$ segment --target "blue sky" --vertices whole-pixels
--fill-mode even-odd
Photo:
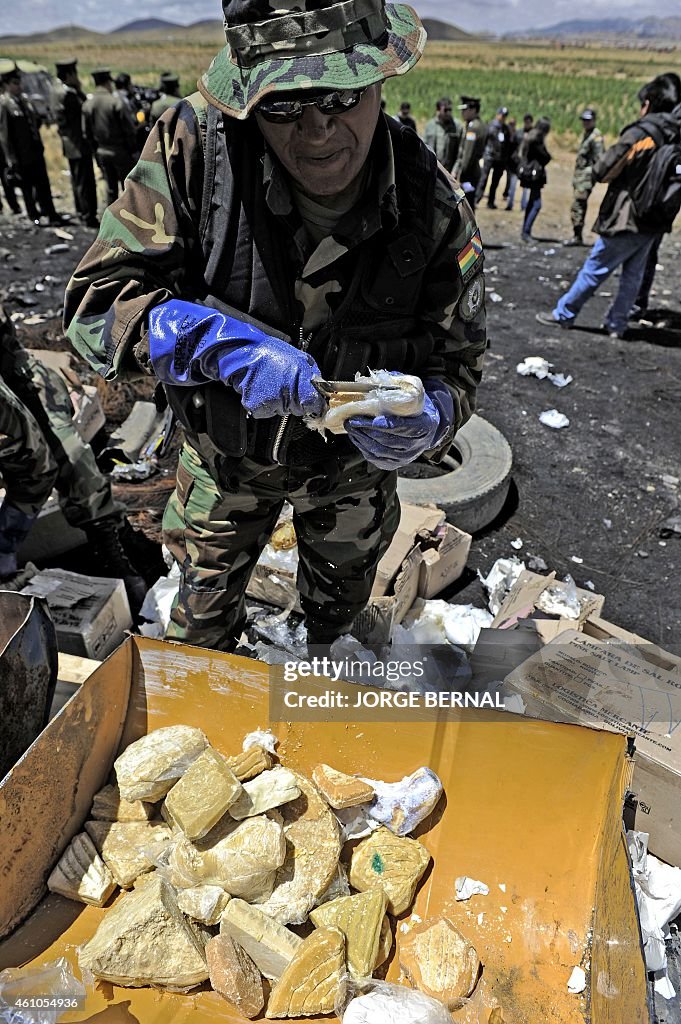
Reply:
[[[544,0],[457,0],[456,5],[449,0],[421,0],[414,4],[420,14],[440,18],[470,30],[486,30],[497,32],[551,24],[565,19],[622,16],[639,17],[650,14],[663,15],[679,14],[679,0],[664,0],[645,6],[635,0],[553,0],[549,3]],[[114,5],[100,0],[22,0],[21,4],[7,0],[0,0],[0,34],[37,32],[70,23],[105,32],[132,19],[155,16],[182,23],[221,15],[219,0],[193,0],[191,5],[173,0],[118,0]]]

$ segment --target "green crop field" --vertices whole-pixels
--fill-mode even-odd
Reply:
[[[679,67],[679,51],[664,53],[653,50],[602,48],[595,46],[567,47],[500,42],[475,41],[466,43],[430,43],[420,64],[405,77],[387,80],[384,91],[390,113],[396,110],[401,100],[409,100],[420,128],[432,114],[435,100],[441,95],[450,95],[454,100],[461,93],[481,96],[483,117],[490,118],[498,106],[505,104],[519,120],[526,111],[551,118],[555,133],[570,143],[579,131],[578,115],[586,104],[598,108],[601,128],[612,138],[624,125],[638,116],[636,93],[641,84],[656,74]],[[221,32],[191,29],[174,35],[147,33],[43,42],[25,41],[10,48],[0,43],[1,55],[34,60],[52,69],[55,60],[70,54],[78,58],[84,83],[89,87],[87,74],[95,65],[109,65],[113,71],[127,70],[139,84],[156,85],[159,71],[169,67],[179,72],[184,92],[188,92],[222,43]]]

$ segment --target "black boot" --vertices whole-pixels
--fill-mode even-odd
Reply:
[[[82,527],[86,534],[92,557],[92,574],[109,578],[118,578],[123,579],[128,597],[133,620],[137,619],[147,588],[144,581],[129,559],[122,545],[120,534],[122,527],[122,523],[118,516],[109,516],[92,522]]]
[[[161,545],[149,539],[143,531],[133,528],[128,519],[124,519],[118,534],[125,553],[130,561],[149,588],[161,577],[167,576],[169,570],[162,556]]]

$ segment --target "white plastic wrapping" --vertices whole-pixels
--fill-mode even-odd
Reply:
[[[64,1015],[82,1007],[86,994],[85,986],[76,978],[68,961],[62,957],[37,968],[9,968],[0,972],[0,1020],[5,1024],[53,1024]],[[32,1000],[36,1003],[54,1001],[56,1006],[23,1006],[18,1004]]]
[[[343,1024],[451,1024],[452,1018],[446,1007],[437,1000],[418,992],[403,986],[377,981],[363,984],[363,992],[359,992],[350,985],[346,986],[343,1003],[336,1011]]]
[[[331,400],[330,406],[323,416],[306,419],[307,424],[310,428],[322,431],[327,430],[334,434],[345,433],[344,425],[347,418],[358,416],[372,417],[391,414],[405,416],[419,415],[423,409],[425,394],[421,378],[404,374],[394,374],[386,370],[370,371],[367,377],[356,374],[355,381],[369,384],[373,387],[360,398],[341,404],[336,404]]]

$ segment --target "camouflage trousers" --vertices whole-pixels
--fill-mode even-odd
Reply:
[[[590,195],[590,191],[578,190],[573,190],[573,199],[570,210],[571,221],[575,235],[581,235],[584,227],[586,216],[588,200]]]
[[[28,514],[36,514],[49,496],[53,485],[57,488],[61,508],[68,522],[75,527],[83,526],[95,520],[118,513],[112,494],[110,482],[99,470],[92,449],[78,435],[72,423],[73,408],[67,388],[60,375],[23,351],[22,356],[30,372],[30,383],[17,394],[4,381],[0,398],[2,406],[0,433],[9,438],[0,454],[0,474],[5,482],[8,500]]]
[[[310,642],[329,644],[348,629],[369,600],[378,561],[388,546],[399,522],[399,503],[396,492],[396,473],[378,470],[358,455],[311,469],[262,464],[245,457],[237,465],[235,494],[219,488],[197,451],[186,443],[179,458],[176,489],[167,505],[163,521],[164,541],[181,568],[181,581],[166,637],[218,650],[233,650],[245,624],[245,590],[253,568],[274,527],[286,498],[294,505],[293,522],[297,537],[299,560],[297,584]]]

